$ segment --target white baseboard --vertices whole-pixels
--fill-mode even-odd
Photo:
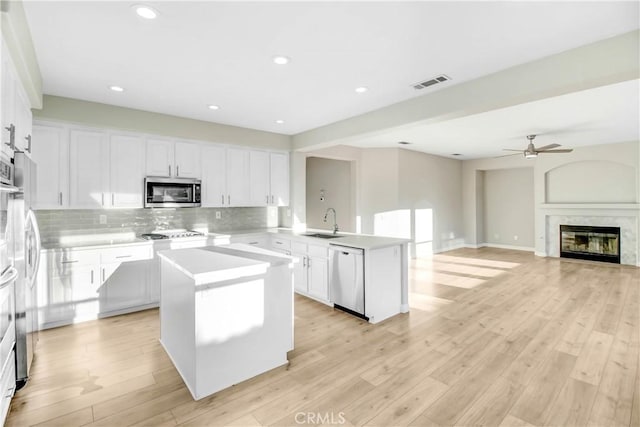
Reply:
[[[536,251],[534,252],[535,256],[543,257],[547,257],[547,254],[544,252],[540,252]]]
[[[464,244],[463,247],[474,249],[478,249],[484,247],[504,249],[524,251],[531,252],[535,252],[535,249],[532,247],[527,247],[508,245],[488,243],[483,243],[481,244]]]

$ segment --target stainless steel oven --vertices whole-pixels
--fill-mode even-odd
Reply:
[[[144,182],[145,190],[144,208],[165,207],[197,207],[201,206],[201,180],[197,179],[185,178],[146,177]]]

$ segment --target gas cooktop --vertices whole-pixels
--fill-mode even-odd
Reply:
[[[156,240],[169,239],[184,238],[203,237],[204,234],[196,231],[188,230],[160,230],[152,233],[144,234],[140,235],[140,238],[147,240]]]

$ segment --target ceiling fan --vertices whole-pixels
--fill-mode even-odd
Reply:
[[[573,151],[573,149],[562,149],[552,150],[555,148],[560,146],[560,144],[551,144],[538,148],[535,147],[533,142],[536,136],[535,133],[531,135],[527,135],[527,139],[529,140],[529,144],[525,150],[503,149],[503,151],[513,151],[522,152],[525,158],[535,158],[538,154],[557,153],[569,153]]]

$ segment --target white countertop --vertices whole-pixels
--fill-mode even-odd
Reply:
[[[117,247],[153,245],[153,241],[137,238],[130,238],[126,239],[101,239],[78,241],[51,241],[42,243],[42,250],[45,251],[52,252],[71,249],[103,249]]]
[[[218,247],[214,246],[205,247],[167,250],[158,252],[159,256],[193,279],[196,285],[221,282],[249,276],[264,274],[270,266],[288,263],[290,258],[274,252],[241,244],[235,244]]]
[[[290,229],[279,228],[277,229],[268,229],[264,232],[274,233],[286,237],[290,237],[315,243],[313,244],[324,243],[327,245],[335,245],[346,246],[368,250],[394,246],[410,242],[412,239],[390,237],[376,236],[370,235],[338,232],[337,235],[341,237],[327,239],[309,236],[304,235],[313,233],[332,234],[332,231],[310,229],[304,232],[298,232]]]

